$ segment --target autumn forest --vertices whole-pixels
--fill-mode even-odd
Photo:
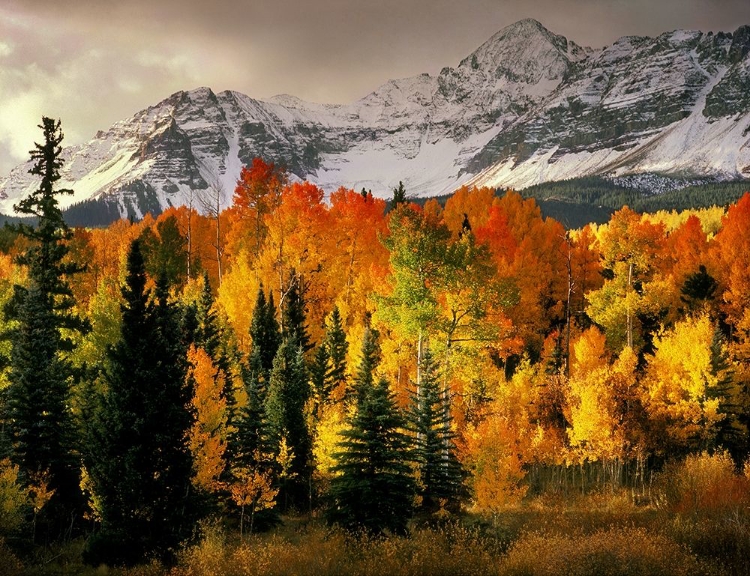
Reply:
[[[16,208],[36,220],[0,231],[0,361],[0,552],[10,573],[106,565],[126,573],[224,574],[345,573],[378,574],[554,574],[571,565],[581,574],[665,574],[746,573],[750,541],[750,192],[728,207],[640,214],[624,206],[607,223],[569,230],[516,192],[462,187],[446,200],[414,204],[401,184],[386,202],[365,189],[325,192],[314,184],[297,181],[276,164],[257,158],[243,169],[234,191],[196,189],[192,204],[98,228],[68,228],[57,205],[61,134],[59,123],[44,119],[44,143],[31,152],[41,187]]]

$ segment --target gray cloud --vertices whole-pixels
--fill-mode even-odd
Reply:
[[[551,30],[586,46],[601,47],[624,35],[653,35],[679,28],[732,31],[742,24],[750,24],[750,3],[745,0],[469,0],[320,0],[313,2],[302,0],[212,0],[5,0],[0,8],[0,163],[0,175],[25,158],[38,133],[36,127],[42,114],[61,117],[68,145],[86,141],[96,132],[179,90],[205,85],[217,90],[232,89],[260,98],[284,92],[317,102],[348,102],[363,96],[388,79],[426,72],[436,73],[444,66],[453,66],[501,28],[527,16],[538,19]]]

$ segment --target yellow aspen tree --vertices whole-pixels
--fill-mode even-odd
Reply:
[[[621,431],[618,426],[614,391],[611,386],[612,373],[606,348],[605,336],[596,328],[592,327],[584,332],[573,344],[573,354],[570,377],[567,392],[567,416],[570,426],[567,430],[569,442],[578,462],[603,460],[622,456],[622,449],[624,442]]]
[[[721,388],[728,378],[727,369],[717,371],[712,362],[715,327],[706,313],[677,322],[672,330],[664,330],[654,340],[655,353],[648,357],[643,401],[658,436],[654,441],[662,450],[675,449],[687,450],[710,446],[717,435],[719,425],[726,416],[722,409]],[[667,442],[659,442],[662,437]]]
[[[215,492],[221,487],[220,478],[226,466],[225,455],[227,446],[228,418],[226,407],[226,399],[223,394],[225,388],[224,375],[214,365],[207,353],[200,348],[191,347],[187,354],[191,367],[187,376],[194,382],[194,395],[192,403],[195,414],[195,420],[190,432],[189,445],[194,458],[194,474],[193,483],[199,488],[208,492]]]

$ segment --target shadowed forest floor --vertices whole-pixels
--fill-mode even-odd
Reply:
[[[270,532],[240,538],[238,531],[215,522],[205,522],[195,543],[179,551],[172,567],[155,562],[130,569],[85,566],[80,559],[85,541],[77,540],[64,546],[31,551],[22,563],[7,547],[0,547],[0,556],[5,557],[0,574],[109,574],[121,576],[144,576],[168,573],[175,576],[320,574],[403,575],[450,575],[471,574],[520,575],[660,575],[731,575],[750,574],[750,511],[746,505],[719,509],[696,508],[679,510],[656,505],[635,506],[626,494],[592,494],[574,499],[537,498],[492,516],[467,513],[459,517],[427,518],[413,520],[409,537],[359,538],[328,527],[316,516],[285,517],[282,524]]]

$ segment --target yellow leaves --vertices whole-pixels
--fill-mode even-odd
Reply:
[[[573,356],[571,365],[572,371],[571,373],[575,376],[588,374],[601,367],[603,362],[606,362],[605,335],[595,328],[590,328],[582,334],[580,338],[573,343]]]
[[[683,446],[696,437],[708,441],[715,433],[715,426],[725,417],[719,410],[719,400],[716,396],[716,390],[720,383],[720,375],[715,372],[712,366],[712,346],[714,327],[708,316],[704,314],[696,318],[689,318],[675,324],[672,330],[661,333],[654,341],[655,353],[649,360],[646,376],[646,391],[644,402],[651,418],[661,422],[672,440]]]
[[[51,499],[55,492],[55,489],[51,489],[49,485],[50,481],[50,475],[49,471],[36,473],[31,475],[28,491],[30,502],[35,515],[37,515]]]
[[[322,413],[320,419],[317,424],[313,447],[313,454],[318,475],[324,478],[330,478],[333,474],[331,470],[336,464],[333,454],[341,449],[336,446],[341,441],[340,434],[346,427],[344,420],[344,416],[338,406],[333,405],[325,407]]]
[[[279,490],[272,487],[272,476],[268,471],[262,472],[256,469],[250,470],[243,468],[236,468],[231,472],[235,480],[230,485],[230,492],[233,502],[240,507],[254,506],[256,511],[267,509],[273,507]]]
[[[20,526],[23,520],[24,509],[27,504],[27,490],[23,488],[19,482],[19,467],[12,464],[7,458],[0,461],[0,536],[11,532]]]
[[[219,478],[227,465],[224,458],[228,433],[226,407],[226,400],[223,396],[225,377],[215,366],[205,351],[199,348],[191,347],[188,353],[188,359],[191,366],[188,377],[194,381],[194,395],[192,403],[195,414],[195,421],[190,432],[189,447],[194,456],[194,485],[211,493],[220,488]]]
[[[83,494],[87,497],[89,509],[84,514],[84,518],[88,520],[101,521],[101,511],[102,507],[101,503],[101,499],[94,490],[93,482],[86,467],[81,468],[81,474],[80,487]]]
[[[637,356],[631,348],[626,347],[612,365],[606,349],[604,336],[597,328],[589,328],[573,343],[573,357],[571,374],[566,391],[566,416],[570,426],[567,430],[573,460],[581,462],[626,457],[633,439],[629,437],[631,424],[629,414],[623,412],[623,407],[630,406],[636,398],[635,381],[635,371],[637,364]]]
[[[521,484],[526,474],[523,468],[524,462],[520,436],[507,418],[492,414],[475,428],[470,428],[466,433],[467,451],[467,459],[473,472],[472,484],[474,504],[478,509],[495,513],[518,503],[525,496],[528,486]]]
[[[252,264],[249,252],[243,250],[237,256],[230,271],[224,275],[222,283],[218,291],[217,303],[226,314],[245,351],[249,350],[249,340],[248,335],[259,284],[256,272]]]

